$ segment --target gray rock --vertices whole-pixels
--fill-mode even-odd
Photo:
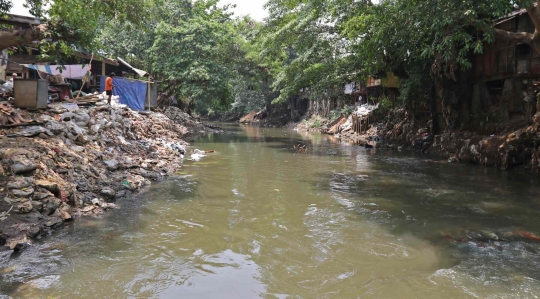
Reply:
[[[117,199],[126,197],[127,193],[127,191],[126,190],[122,190],[120,191],[115,194],[115,198]]]
[[[27,230],[26,235],[30,238],[34,238],[38,236],[41,232],[41,230],[39,226],[35,225],[36,226],[32,226]]]
[[[31,137],[43,133],[49,136],[53,136],[54,135],[52,132],[45,128],[40,126],[33,126],[24,129],[16,133],[7,135],[7,137],[13,138],[14,137]]]
[[[45,225],[46,226],[51,228],[58,227],[62,226],[64,222],[60,217],[56,217],[52,219],[51,220],[46,222]]]
[[[31,203],[34,210],[41,212],[42,212],[44,208],[44,204],[42,202],[38,201],[32,201]]]
[[[75,146],[71,146],[71,149],[76,152],[80,152],[84,151],[85,148],[81,146],[77,146],[73,145]]]
[[[69,173],[69,170],[62,168],[59,168],[55,169],[55,172],[59,174],[65,174]]]
[[[58,198],[50,197],[44,200],[44,202],[43,213],[49,216],[55,213],[58,208],[60,205],[60,201]]]
[[[34,209],[30,200],[24,200],[26,201],[22,201],[18,204],[16,212],[23,214],[29,213]]]
[[[113,171],[118,170],[119,166],[118,167],[118,162],[115,160],[108,160],[103,162],[106,164],[108,170]]]
[[[54,193],[58,193],[60,191],[57,183],[52,182],[43,180],[39,180],[35,181],[35,183],[36,185],[45,189],[49,191]]]
[[[36,169],[37,169],[37,165],[27,158],[23,156],[18,156],[11,159],[11,169],[14,175],[15,174],[22,174],[27,173]]]
[[[21,189],[29,187],[33,185],[34,180],[31,178],[18,178],[12,181],[11,181],[6,185],[8,189]]]
[[[52,193],[36,192],[33,195],[33,200],[38,201],[40,201],[48,197],[54,196],[53,195]]]
[[[17,199],[6,197],[5,196],[4,201],[11,205],[13,205],[18,204],[21,200],[22,199]]]
[[[103,188],[99,193],[105,197],[110,199],[115,197],[115,192],[112,188],[106,187],[107,188]]]
[[[12,194],[18,197],[28,197],[34,193],[34,189],[30,187],[25,190],[14,189],[12,190],[11,191]]]

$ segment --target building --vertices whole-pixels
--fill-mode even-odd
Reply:
[[[399,95],[399,90],[398,88],[399,84],[399,80],[393,73],[389,72],[383,77],[369,77],[366,84],[367,88],[367,95],[370,101],[377,102],[381,98],[386,97],[394,104]]]
[[[483,53],[475,55],[473,65],[474,87],[470,109],[473,115],[480,115],[495,122],[507,121],[514,116],[519,116],[527,109],[523,100],[527,94],[531,93],[535,82],[540,81],[540,52],[536,51],[529,45],[515,40],[497,38],[493,43],[484,45]],[[535,27],[525,8],[514,12],[501,19],[499,19],[496,28],[512,32],[518,32],[535,33]]]
[[[56,65],[56,63],[51,61],[44,61],[39,59],[40,50],[31,46],[12,49],[14,53],[9,56],[6,50],[1,53],[0,74],[0,79],[5,81],[10,79],[12,73],[16,73],[23,78],[35,78],[39,76],[36,71],[26,68],[22,65],[28,64],[41,65]],[[92,76],[90,86],[99,90],[100,77],[113,72],[120,74],[124,71],[128,71],[130,69],[123,66],[116,60],[97,55],[93,55],[83,50],[77,50],[63,63],[67,65],[74,64],[89,64],[91,60]],[[0,24],[10,25],[12,29],[27,29],[33,26],[38,26],[41,22],[38,18],[8,14],[6,19],[0,19]]]

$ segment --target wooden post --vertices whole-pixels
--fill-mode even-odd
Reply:
[[[106,66],[105,61],[102,61],[102,76],[106,76]]]

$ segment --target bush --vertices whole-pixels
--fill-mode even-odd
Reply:
[[[314,119],[311,125],[311,128],[320,128],[324,125],[320,118],[318,117]]]

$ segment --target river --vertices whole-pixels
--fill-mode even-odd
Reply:
[[[117,202],[122,207],[98,219],[79,219],[17,255],[7,251],[0,251],[0,298],[537,298],[540,294],[540,244],[534,236],[540,235],[540,191],[538,179],[519,173],[462,164],[450,164],[443,160],[405,152],[375,150],[341,143],[329,136],[247,126],[227,125],[228,133],[204,136],[195,142],[193,148],[217,151],[198,162],[186,161],[178,175],[153,186],[144,194]],[[299,155],[291,148],[298,143],[308,144],[309,153]]]

